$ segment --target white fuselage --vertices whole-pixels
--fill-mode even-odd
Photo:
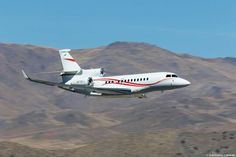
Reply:
[[[66,83],[64,83],[71,87],[73,88],[70,88],[76,92],[89,95],[99,96],[114,95],[119,95],[141,93],[145,93],[153,91],[161,91],[174,89],[184,87],[190,85],[190,82],[182,78],[179,78],[176,74],[168,72],[158,72],[154,73],[145,73],[141,74],[123,75],[116,76],[102,77],[92,77],[93,82],[89,85],[81,85],[80,81],[82,76],[80,75],[75,75],[71,80]]]

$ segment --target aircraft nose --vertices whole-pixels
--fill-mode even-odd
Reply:
[[[172,86],[175,86],[177,88],[185,87],[190,85],[191,83],[189,81],[182,78],[177,78],[173,80]]]
[[[181,82],[183,86],[189,86],[191,84],[188,80],[182,79],[182,81]]]

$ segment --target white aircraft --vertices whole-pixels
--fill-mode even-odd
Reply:
[[[75,59],[69,54],[70,49],[62,49],[64,50],[59,50],[59,52],[62,64],[63,70],[60,75],[62,76],[62,82],[59,83],[42,80],[34,79],[30,78],[22,69],[22,72],[25,78],[30,81],[47,85],[52,86],[56,86],[63,89],[74,92],[90,96],[99,96],[122,97],[137,97],[142,98],[146,97],[144,93],[155,91],[162,91],[185,87],[191,84],[190,82],[182,78],[178,77],[175,73],[167,72],[160,72],[150,73],[136,74],[113,76],[104,76],[104,72],[103,68],[93,69],[81,69],[79,65],[77,64]]]

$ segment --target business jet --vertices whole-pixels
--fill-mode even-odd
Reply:
[[[70,49],[63,49],[59,51],[60,57],[62,64],[63,70],[60,75],[62,78],[62,82],[53,82],[30,78],[22,69],[23,76],[28,80],[33,82],[47,85],[52,86],[56,86],[62,89],[82,94],[88,96],[93,96],[116,97],[133,97],[144,98],[146,97],[145,93],[156,91],[162,91],[175,89],[185,87],[190,85],[190,82],[182,78],[178,77],[175,73],[167,72],[160,72],[148,73],[136,74],[113,76],[104,76],[104,72],[103,68],[91,69],[83,69],[77,64],[75,59],[70,55]]]

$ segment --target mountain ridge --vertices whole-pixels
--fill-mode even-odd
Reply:
[[[192,85],[186,88],[171,91],[147,93],[148,99],[123,99],[119,98],[113,99],[109,98],[87,97],[60,89],[32,83],[24,79],[21,73],[21,69],[24,69],[30,76],[59,82],[61,80],[59,76],[54,74],[36,74],[39,72],[60,70],[61,66],[58,49],[33,46],[34,45],[0,44],[0,71],[2,74],[0,80],[0,137],[1,141],[9,141],[19,143],[38,148],[49,148],[53,149],[66,148],[74,148],[85,145],[89,146],[103,139],[107,140],[132,133],[138,136],[142,136],[149,131],[159,132],[168,129],[175,134],[188,131],[205,133],[215,130],[221,131],[236,130],[235,110],[236,84],[236,64],[234,64],[235,58],[217,58],[209,59],[183,54],[176,54],[172,52],[147,43],[131,42],[115,42],[105,46],[101,46],[96,48],[72,50],[71,54],[78,62],[82,68],[94,68],[101,67],[105,68],[106,74],[111,75],[152,72],[161,71],[169,71],[174,72],[190,81]],[[123,143],[121,141],[116,144]]]

